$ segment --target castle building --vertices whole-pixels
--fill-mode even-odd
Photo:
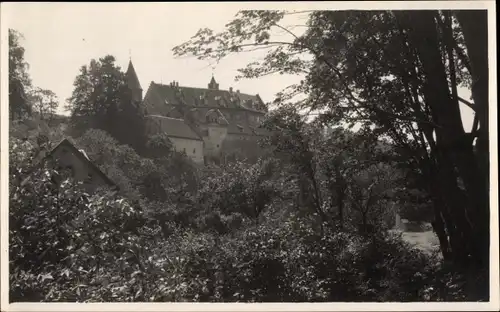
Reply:
[[[267,111],[266,106],[258,94],[254,95],[245,94],[231,88],[224,90],[219,89],[219,85],[213,76],[206,88],[199,88],[180,86],[175,80],[167,85],[151,82],[144,96],[134,66],[130,60],[126,74],[129,88],[132,93],[133,103],[145,116],[147,133],[150,135],[162,133],[166,134],[172,143],[176,151],[183,152],[199,165],[214,160],[222,160],[228,155],[244,146],[248,146],[247,150],[254,149],[257,140],[267,135],[267,131],[258,127]]]

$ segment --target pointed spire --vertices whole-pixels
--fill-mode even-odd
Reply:
[[[212,77],[208,85],[208,87],[209,89],[218,90],[219,86],[219,85],[216,81],[213,74],[212,73]]]
[[[135,90],[142,90],[142,88],[140,85],[140,83],[137,75],[131,60],[129,60],[128,68],[126,73],[128,85],[130,89]]]
[[[142,93],[143,91],[141,86],[137,75],[131,60],[129,60],[128,68],[126,74],[126,78],[128,86],[132,93],[133,102],[137,105],[142,102]]]

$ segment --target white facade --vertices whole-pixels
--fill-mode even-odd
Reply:
[[[183,138],[169,137],[169,138],[177,152],[183,152],[195,162],[195,163],[202,164],[204,163],[203,141]]]

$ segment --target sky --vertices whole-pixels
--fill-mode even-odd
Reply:
[[[2,3],[2,15],[8,26],[22,33],[24,37],[25,59],[30,65],[29,72],[36,87],[53,90],[61,102],[57,113],[67,114],[63,108],[73,89],[73,82],[81,66],[89,63],[91,59],[102,57],[108,54],[115,56],[118,65],[126,70],[129,60],[132,60],[144,93],[152,81],[167,84],[174,80],[182,86],[197,87],[206,87],[213,74],[222,89],[232,88],[248,94],[259,94],[265,103],[273,101],[275,94],[290,85],[299,82],[302,77],[298,76],[276,75],[257,79],[234,81],[238,69],[263,56],[263,52],[240,53],[223,60],[214,67],[207,61],[201,61],[191,57],[175,58],[172,51],[173,47],[188,40],[201,28],[207,27],[216,30],[222,30],[225,24],[232,19],[243,4],[229,5],[214,3],[59,3]],[[473,117],[472,110],[461,104],[464,126],[468,132],[471,128]],[[291,24],[305,24],[299,14],[296,20],[286,20]],[[459,94],[466,99],[470,99],[470,91],[462,89]]]

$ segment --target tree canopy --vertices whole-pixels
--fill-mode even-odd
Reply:
[[[92,61],[80,69],[70,103],[72,122],[78,122],[79,132],[62,127],[42,127],[25,118],[11,124],[9,154],[9,225],[10,299],[15,301],[140,302],[262,302],[471,301],[489,299],[489,239],[487,98],[484,27],[487,21],[480,11],[426,11],[314,11],[310,12],[242,11],[219,34],[204,28],[185,43],[173,49],[175,54],[220,60],[234,52],[268,50],[267,57],[240,70],[241,78],[256,78],[275,73],[302,75],[302,81],[278,94],[262,125],[269,135],[252,145],[227,147],[243,154],[220,164],[201,167],[174,149],[167,134],[144,137],[142,113],[130,100],[123,73],[111,55]],[[40,156],[63,137],[70,138],[86,156],[119,186],[119,192],[96,191],[90,194],[80,191],[79,182],[47,165],[39,165]],[[439,241],[440,256],[433,246],[415,248],[404,235],[392,230],[396,214],[418,221],[430,221]],[[458,102],[468,103],[476,113],[472,133],[464,132]],[[296,34],[282,22],[295,14],[306,14],[304,31]],[[458,86],[472,88],[473,103],[458,96]],[[274,38],[274,28],[288,35],[289,40]]]
[[[270,50],[262,61],[251,63],[239,71],[243,78],[255,78],[274,73],[305,73],[306,78],[279,95],[274,104],[318,113],[317,120],[328,125],[337,124],[358,125],[364,131],[389,139],[395,146],[409,168],[423,177],[427,184],[426,192],[433,198],[435,229],[439,234],[444,255],[458,262],[488,263],[489,256],[488,177],[489,173],[487,157],[488,128],[487,117],[487,83],[488,79],[486,21],[486,11],[315,11],[308,14],[305,33],[297,35],[280,23],[286,16],[298,12],[272,11],[242,11],[218,34],[209,29],[201,29],[192,39],[172,49],[176,55],[192,55],[200,59],[221,59],[232,53],[262,49]],[[472,133],[465,133],[459,109],[459,102],[466,103],[476,112]],[[459,97],[457,90],[460,86],[472,88],[474,105]],[[272,29],[279,29],[290,34],[291,41],[273,40]],[[293,95],[305,92],[307,99],[297,102],[293,102]],[[473,30],[480,30],[481,36],[472,36]],[[478,142],[476,151],[474,143],[477,136]]]

